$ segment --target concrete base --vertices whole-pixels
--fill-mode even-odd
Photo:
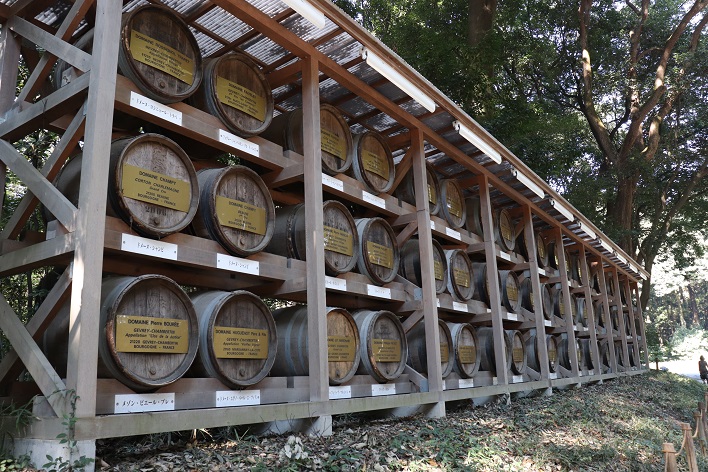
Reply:
[[[331,416],[322,416],[315,418],[310,418],[286,420],[281,420],[259,424],[252,425],[248,427],[248,431],[256,435],[282,435],[295,432],[302,433],[311,436],[331,436],[333,433],[333,422]]]
[[[373,411],[366,416],[377,418],[404,418],[418,415],[422,415],[429,418],[442,418],[446,416],[445,402],[438,402],[440,403],[407,406]]]
[[[47,456],[73,467],[83,457],[91,459],[95,459],[96,451],[95,441],[91,440],[78,441],[74,450],[70,449],[67,444],[63,444],[58,440],[28,439],[20,438],[22,439],[6,439],[3,443],[3,447],[7,450],[11,450],[14,457],[28,456],[31,466],[39,469],[43,469],[45,464],[51,462]],[[74,467],[72,470],[94,470],[94,461],[83,468]],[[52,464],[58,466],[57,461]]]

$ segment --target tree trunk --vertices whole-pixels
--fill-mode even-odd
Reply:
[[[615,226],[619,233],[617,243],[627,254],[632,255],[635,253],[633,245],[633,240],[632,236],[633,224],[634,203],[636,190],[636,184],[637,180],[635,176],[624,177],[620,176],[618,179],[616,196],[614,201],[609,205],[608,212],[610,221],[613,221]]]
[[[493,26],[493,21],[497,3],[497,0],[469,0],[468,7],[469,14],[468,25],[468,44],[471,46],[476,46]]]
[[[701,324],[700,323],[696,299],[695,291],[693,285],[689,283],[687,286],[689,297],[689,307],[692,320],[690,328],[699,328]]]
[[[678,313],[679,314],[678,319],[679,324],[683,327],[687,327],[687,322],[686,317],[684,312],[685,300],[684,293],[684,289],[681,285],[677,291],[679,296]]]

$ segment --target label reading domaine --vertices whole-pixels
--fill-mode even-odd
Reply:
[[[260,153],[260,146],[258,145],[222,129],[218,129],[218,140],[222,143],[251,155],[259,157]]]
[[[344,399],[348,399],[352,397],[352,393],[351,386],[329,386],[329,400]]]
[[[121,250],[134,253],[172,260],[177,260],[178,248],[177,244],[168,243],[123,233],[121,239]]]
[[[133,29],[131,32],[130,51],[133,58],[137,61],[155,68],[176,78],[189,85],[193,84],[195,67],[194,60],[179,51],[164,43],[148,36]]]
[[[260,390],[247,390],[239,391],[228,390],[224,391],[215,391],[215,405],[217,408],[226,407],[251,406],[260,405],[261,399],[261,395]]]
[[[217,75],[216,82],[216,93],[220,102],[228,106],[239,110],[262,122],[265,121],[267,104],[265,97],[259,95],[255,92],[237,83]]]
[[[324,225],[323,228],[324,246],[325,250],[331,251],[351,257],[354,253],[354,247],[352,234],[337,228]]]
[[[215,201],[215,208],[219,224],[228,227],[260,235],[265,235],[267,230],[266,213],[266,209],[255,206],[245,202],[217,195]]]
[[[133,165],[125,164],[122,169],[121,188],[124,196],[136,200],[187,213],[190,209],[191,197],[191,183],[183,180]],[[150,213],[163,215],[167,215],[166,210],[152,208]]]
[[[146,412],[173,411],[175,408],[175,393],[153,393],[151,394],[121,394],[115,395],[114,410],[114,414],[139,413]]]
[[[366,241],[366,248],[369,262],[376,265],[384,267],[392,270],[394,262],[394,253],[392,248],[370,241]]]
[[[388,160],[368,150],[362,150],[362,156],[363,166],[365,170],[381,177],[385,179],[389,179],[390,169]]]
[[[334,189],[343,193],[344,189],[344,183],[340,180],[328,175],[323,173],[322,176],[322,181],[323,185]]]
[[[356,346],[356,338],[349,336],[340,336],[330,335],[327,342],[328,346],[328,362],[353,362],[357,355]]]
[[[321,128],[321,150],[328,153],[341,160],[346,160],[346,142],[344,139],[328,129]]]
[[[396,395],[396,384],[376,384],[371,386],[372,392],[372,396],[379,396]]]
[[[364,201],[371,204],[384,209],[386,208],[386,204],[384,199],[378,197],[368,192],[364,191],[362,191],[362,197]]]
[[[269,339],[267,330],[246,328],[213,326],[213,348],[216,359],[267,359],[268,355]]]
[[[225,270],[253,275],[259,275],[259,262],[235,257],[233,256],[217,253],[216,256],[217,260],[216,263],[216,267],[220,269]]]
[[[376,285],[367,284],[367,293],[369,296],[388,299],[392,299],[391,289],[383,287],[375,286]]]
[[[400,362],[401,358],[401,342],[396,339],[372,339],[371,346],[373,357],[376,362]]]
[[[115,327],[115,343],[117,352],[132,353],[185,354],[189,349],[189,324],[187,320],[141,316],[136,316],[120,314],[116,316]]]
[[[130,104],[131,107],[138,109],[164,120],[180,126],[182,125],[182,113],[170,107],[131,91]]]
[[[347,291],[347,283],[345,279],[341,279],[329,276],[325,276],[325,287],[329,289],[341,291]]]

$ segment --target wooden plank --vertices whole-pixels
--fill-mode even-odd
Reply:
[[[0,121],[4,120],[6,114],[13,106],[18,75],[18,65],[20,58],[20,41],[11,34],[8,28],[2,27],[0,30]],[[0,217],[2,217],[2,211],[4,202],[7,171],[6,165],[0,161]]]
[[[585,314],[587,321],[590,338],[590,348],[591,358],[594,369],[601,370],[601,361],[599,352],[599,348],[597,336],[597,327],[595,323],[595,317],[589,272],[586,253],[584,247],[579,252],[580,268],[581,282],[585,299]]]
[[[642,311],[639,287],[638,284],[634,284],[633,290],[635,294],[637,302],[636,311],[637,309],[637,317],[640,323],[638,336],[640,335],[644,351],[645,363],[648,369],[649,364],[647,340],[645,322],[644,317]]]
[[[568,274],[566,267],[571,262],[566,259],[565,248],[563,242],[563,232],[559,229],[554,231],[555,246],[557,254],[558,264],[558,269],[562,291],[563,298],[566,309],[565,320],[567,339],[567,343],[571,366],[571,372],[574,377],[578,376],[579,368],[579,362],[577,354],[575,332],[574,327],[572,302],[570,296],[570,286]]]
[[[624,292],[626,295],[626,301],[629,314],[630,326],[630,335],[634,341],[633,346],[634,358],[638,364],[638,368],[641,362],[640,357],[640,351],[639,347],[640,341],[639,336],[639,326],[637,326],[636,318],[634,308],[632,304],[632,290],[630,285],[629,278],[625,277],[623,280]]]
[[[603,267],[604,263],[603,258],[597,258],[598,263],[599,262],[598,275],[600,287],[600,299],[604,305],[606,334],[605,338],[608,344],[609,357],[610,361],[610,367],[613,373],[618,372],[614,346],[614,337],[611,318],[610,303],[607,291],[606,284],[605,271]],[[601,365],[598,365],[598,368],[601,372]]]
[[[53,239],[12,251],[0,256],[0,277],[3,277],[20,273],[34,268],[62,263],[67,263],[70,258],[69,254],[74,250],[74,237],[72,232],[68,234],[59,236]]]
[[[621,354],[624,362],[623,364],[627,370],[630,368],[627,337],[624,316],[624,312],[622,308],[621,295],[619,281],[619,272],[615,266],[612,271],[613,277],[615,296],[615,301],[618,311],[618,326],[622,348]]]

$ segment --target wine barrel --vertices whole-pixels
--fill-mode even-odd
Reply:
[[[566,315],[568,314],[566,306],[562,288],[560,286],[552,289],[553,303],[553,311],[554,315],[561,318],[565,320]]]
[[[465,198],[462,190],[456,180],[452,179],[444,179],[439,182],[441,199],[440,212],[443,217],[451,228],[455,229],[460,228],[465,224],[467,220]]]
[[[184,100],[197,90],[202,79],[201,56],[199,45],[185,22],[169,8],[155,5],[144,5],[123,15],[121,25],[121,36],[118,63],[119,70],[137,85],[146,96],[162,103],[172,103]]]
[[[408,353],[407,364],[420,373],[428,373],[428,365],[426,339],[424,322],[419,322],[406,334],[408,346]],[[441,360],[441,366],[442,378],[447,377],[452,371],[454,362],[452,349],[453,347],[453,339],[448,325],[443,320],[438,320],[439,334],[439,345]]]
[[[114,378],[135,391],[141,392],[153,390],[173,383],[185,374],[196,357],[199,343],[198,320],[191,300],[175,282],[161,275],[144,275],[137,277],[105,277],[101,287],[100,323],[98,378]],[[69,315],[70,303],[66,302],[44,333],[43,350],[61,376],[65,376],[68,353]]]
[[[511,365],[511,370],[514,375],[522,375],[526,372],[527,362],[526,346],[520,331],[516,330],[505,330],[505,335],[508,339],[508,343],[511,347],[512,354]]]
[[[481,354],[480,369],[484,371],[488,371],[495,375],[497,374],[496,369],[496,361],[494,348],[493,329],[490,327],[477,327],[477,334],[481,348]],[[511,368],[513,359],[512,356],[512,345],[510,337],[505,332],[504,337],[504,344],[505,358],[506,362],[505,367],[507,371]]]
[[[536,232],[534,237],[536,244],[536,250],[537,260],[540,268],[545,268],[549,266],[549,256],[546,239],[540,232]]]
[[[618,366],[625,367],[626,367],[624,358],[623,353],[622,345],[621,341],[615,341],[614,343],[615,355],[616,361]]]
[[[615,286],[614,277],[611,273],[606,273],[605,276],[605,281],[607,293],[609,297],[613,297],[615,294]]]
[[[440,212],[441,203],[439,182],[434,170],[428,165],[426,165],[427,194],[429,206],[429,214],[436,215]],[[415,189],[413,172],[409,171],[404,177],[394,192],[395,196],[405,202],[415,206],[416,205],[415,196],[416,194]]]
[[[465,226],[467,230],[483,238],[484,236],[481,214],[481,205],[479,196],[473,196],[465,198],[466,216],[466,221]]]
[[[516,237],[515,246],[515,252],[522,257],[524,261],[529,262],[529,250],[526,241],[525,230],[517,228],[518,233]]]
[[[418,238],[410,238],[402,247],[400,253],[400,259],[399,274],[406,279],[418,286],[422,286],[423,281],[421,270],[420,251]],[[439,242],[432,240],[433,253],[434,275],[436,293],[443,293],[447,286],[447,262],[444,251]]]
[[[208,291],[190,294],[199,322],[199,352],[188,374],[194,377],[214,377],[230,388],[237,389],[243,388],[256,384],[268,375],[275,360],[277,345],[276,327],[270,310],[260,298],[247,291]]]
[[[570,279],[580,283],[581,279],[580,272],[580,266],[581,262],[580,260],[580,256],[577,252],[570,254],[569,258],[570,264]]]
[[[526,277],[520,282],[519,287],[521,295],[521,306],[525,309],[531,312],[535,311],[534,305],[535,306],[533,290],[532,282],[530,278]]]
[[[453,371],[462,378],[471,378],[480,369],[481,355],[481,346],[476,333],[476,328],[468,323],[456,323],[446,322],[450,331],[452,340],[452,359]]]
[[[358,253],[358,238],[355,222],[347,208],[340,202],[333,200],[323,202],[324,236],[325,268],[326,275],[335,276],[348,272],[356,265]],[[274,235],[266,248],[267,252],[295,259],[306,260],[306,245],[305,208],[303,204],[284,207],[276,209]]]
[[[272,120],[274,105],[271,88],[265,75],[254,61],[245,54],[238,52],[230,52],[218,57],[204,61],[202,86],[188,99],[189,104],[215,116],[223,123],[228,130],[241,137],[248,138],[259,134],[269,127]]]
[[[272,370],[270,375],[279,376],[309,376],[309,355],[307,306],[300,305],[279,309],[273,313],[278,333],[278,350]],[[330,385],[338,385],[346,382],[354,376],[359,366],[360,337],[356,322],[350,313],[346,309],[327,307],[326,313],[328,352],[328,376]]]
[[[486,263],[473,262],[472,265],[472,272],[474,279],[474,298],[484,303],[489,307],[490,302],[487,273],[487,267]]]
[[[275,208],[269,191],[257,173],[246,167],[238,165],[217,169],[203,169],[197,173],[200,190],[200,200],[198,210],[192,222],[192,230],[197,236],[215,239],[231,254],[244,257],[260,252],[267,246],[274,234],[275,222]]]
[[[358,181],[362,182],[367,190],[376,195],[389,192],[395,180],[395,166],[391,150],[383,136],[376,132],[368,131],[353,136],[352,156],[350,157],[352,164],[350,172]]]
[[[593,307],[596,325],[597,326],[602,328],[606,328],[606,317],[605,306],[603,302],[598,300],[594,303]]]
[[[592,358],[590,339],[581,339],[580,341],[582,348],[582,353],[583,363],[584,367],[590,370],[594,369],[594,364]]]
[[[570,348],[567,335],[562,335],[557,339],[558,351],[558,357],[560,365],[566,369],[570,370],[572,367],[570,352],[569,350]],[[583,354],[583,350],[581,345],[578,339],[576,337],[575,342],[576,355],[579,362],[579,368],[582,368]]]
[[[373,218],[355,219],[357,233],[359,240],[359,246],[357,262],[357,267],[360,273],[368,277],[375,285],[383,285],[394,280],[398,272],[400,261],[400,255],[395,233],[389,224],[382,218],[377,217]]]
[[[632,343],[628,343],[628,345],[629,363],[630,367],[638,367],[637,359],[636,358],[634,348],[634,344]]]
[[[516,238],[515,232],[515,228],[512,217],[506,209],[498,209],[493,214],[494,237],[497,242],[504,251],[510,252],[514,251]]]
[[[543,284],[541,292],[542,306],[543,314],[546,319],[551,320],[554,313],[554,305],[553,298],[554,290],[551,284]]]
[[[600,369],[602,374],[606,373],[610,370],[611,362],[610,354],[607,340],[605,340],[600,343],[599,347],[600,363]]]
[[[596,293],[600,292],[599,266],[595,262],[590,268],[590,274],[591,286],[592,290]]]
[[[628,313],[623,313],[625,332],[626,336],[631,336],[632,334],[630,321],[630,317]]]
[[[619,330],[619,311],[617,306],[615,305],[611,305],[610,308],[610,317],[613,331],[614,330]]]
[[[518,313],[521,306],[521,297],[519,291],[519,284],[518,277],[515,272],[507,270],[499,270],[498,273],[502,306],[509,312]]]
[[[559,267],[559,259],[557,251],[556,243],[555,239],[548,242],[547,250],[549,257],[549,267],[557,270]]]
[[[577,296],[576,299],[576,316],[574,320],[575,323],[580,323],[583,327],[587,327],[588,323],[586,309],[586,298]]]
[[[161,238],[180,231],[190,224],[198,209],[199,196],[197,175],[189,158],[178,145],[169,139],[157,134],[143,134],[136,137],[116,140],[111,145],[107,214],[120,218],[141,235],[156,238]],[[78,203],[82,159],[83,155],[79,154],[67,162],[55,180],[56,187],[74,204]]]
[[[404,371],[408,354],[408,346],[404,328],[397,316],[389,311],[381,310],[360,310],[352,314],[358,327],[361,340],[360,347],[360,362],[357,373],[371,375],[378,383],[385,383],[399,377]]]
[[[539,373],[541,372],[541,365],[537,334],[534,333],[529,335],[529,336],[525,343],[526,344],[527,362],[527,366]],[[549,372],[554,373],[557,371],[558,357],[556,338],[552,335],[545,335],[545,348],[547,352]]]
[[[448,291],[456,301],[463,302],[470,300],[473,296],[475,291],[473,265],[468,256],[463,250],[460,249],[444,250],[447,263],[447,287]]]
[[[353,147],[352,136],[348,124],[337,108],[327,104],[320,104],[320,111],[321,151],[322,171],[330,175],[334,175],[345,172],[351,167],[352,145]],[[261,136],[281,146],[286,150],[290,150],[300,154],[304,154],[303,117],[302,109],[298,108],[274,117],[269,127],[261,133]]]

